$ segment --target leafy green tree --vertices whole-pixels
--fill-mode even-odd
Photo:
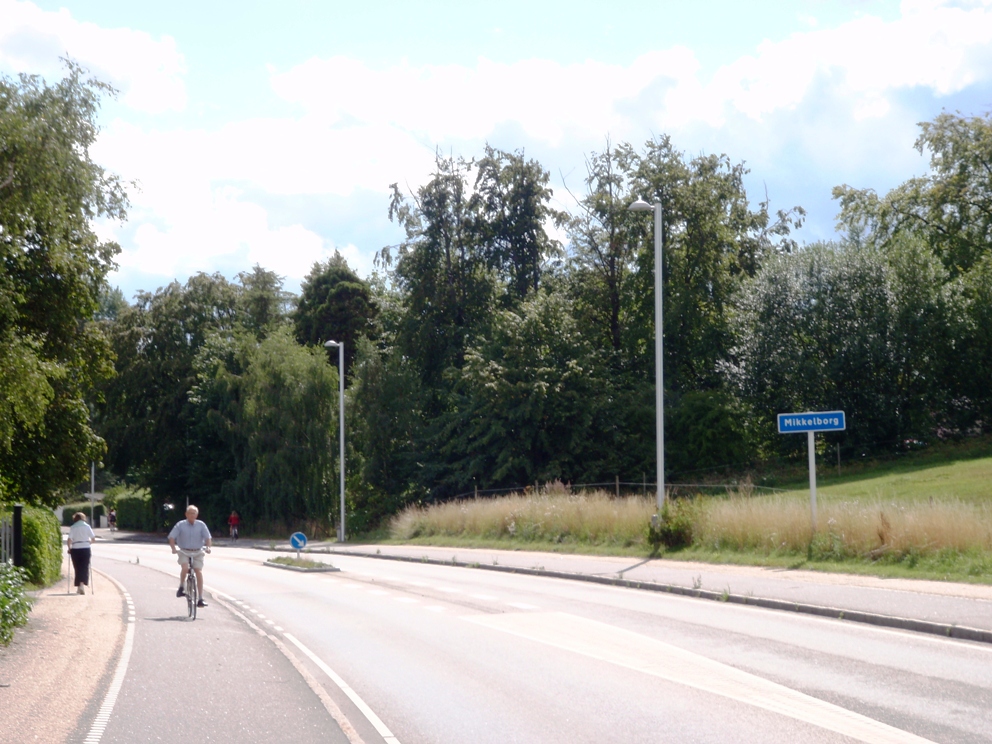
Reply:
[[[506,285],[507,298],[518,302],[539,289],[544,264],[549,258],[560,253],[560,247],[547,233],[546,228],[549,223],[563,224],[564,214],[552,209],[549,204],[553,193],[549,186],[549,174],[536,160],[526,160],[522,151],[509,153],[487,146],[484,155],[477,163],[477,173],[471,206],[475,214],[475,236],[490,268],[497,270]]]
[[[518,310],[502,310],[495,315],[490,336],[468,350],[464,367],[458,372],[455,387],[456,405],[446,418],[440,441],[447,469],[440,483],[453,490],[466,490],[474,483],[483,488],[557,479],[571,480],[585,471],[584,460],[596,441],[595,414],[596,393],[600,382],[592,348],[581,336],[563,297],[540,293],[521,303]]]
[[[106,403],[100,410],[100,428],[110,447],[108,461],[113,472],[151,487],[156,499],[180,499],[189,492],[190,432],[196,412],[188,394],[196,383],[195,359],[209,336],[221,330],[232,332],[239,327],[237,313],[240,289],[218,274],[208,275],[200,273],[190,278],[184,286],[175,282],[152,293],[140,292],[133,306],[121,314],[110,330],[118,375],[104,387]]]
[[[88,323],[98,309],[98,296],[119,249],[115,243],[100,241],[90,225],[96,217],[124,220],[127,198],[120,181],[91,160],[89,153],[98,133],[97,116],[102,96],[114,93],[107,85],[88,78],[80,67],[68,62],[65,78],[51,86],[37,76],[0,77],[0,474],[0,497],[50,505],[58,502],[58,493],[84,477],[90,460],[100,458],[105,443],[91,430],[87,400],[94,385],[112,375],[111,352],[100,328]]]
[[[347,376],[354,360],[357,341],[374,333],[374,322],[378,311],[369,285],[354,273],[340,253],[336,252],[326,263],[315,263],[302,285],[300,298],[294,316],[296,339],[303,344],[319,346],[328,340],[344,341],[345,345],[345,367]],[[327,354],[337,361],[337,350],[332,349]]]
[[[289,329],[277,328],[255,349],[244,380],[243,417],[252,472],[254,499],[244,507],[249,515],[273,523],[289,523],[310,520],[316,525],[326,525],[333,510],[337,469],[330,433],[337,430],[337,369],[327,362],[323,349],[316,347],[303,347],[296,343]]]
[[[941,259],[953,276],[967,271],[989,252],[992,245],[992,115],[968,117],[944,112],[931,121],[920,124],[921,133],[914,144],[919,153],[930,153],[930,174],[921,177],[911,178],[881,198],[872,189],[856,189],[846,185],[835,187],[833,195],[841,204],[839,223],[855,239],[868,239],[885,245],[901,232],[921,236]]]
[[[290,309],[293,302],[293,295],[283,290],[283,279],[274,272],[269,271],[256,264],[251,272],[239,272],[238,279],[242,288],[238,300],[238,314],[241,325],[261,339],[274,327],[288,321]]]

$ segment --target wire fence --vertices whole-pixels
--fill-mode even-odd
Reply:
[[[0,563],[13,559],[13,523],[11,517],[0,517]]]

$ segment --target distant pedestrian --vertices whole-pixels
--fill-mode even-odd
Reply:
[[[117,518],[116,511],[115,509],[111,509],[108,516],[108,523],[110,531],[113,532],[116,530]]]
[[[91,558],[91,546],[95,538],[95,534],[86,520],[85,513],[78,512],[73,515],[73,523],[68,533],[67,544],[75,573],[75,585],[77,589],[77,594],[85,594],[84,586],[89,586],[89,573]]]
[[[232,511],[228,520],[230,536],[233,541],[237,541],[239,534],[240,517],[236,511]]]

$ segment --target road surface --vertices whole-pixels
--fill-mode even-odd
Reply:
[[[208,557],[205,569],[209,606],[194,624],[178,620],[186,606],[174,596],[178,569],[166,545],[111,543],[101,545],[96,564],[136,595],[135,649],[103,741],[128,741],[124,720],[156,719],[166,740],[179,698],[148,702],[141,682],[169,663],[166,650],[178,643],[201,643],[203,664],[237,664],[239,633],[269,645],[271,675],[255,671],[200,694],[204,714],[196,729],[211,740],[273,741],[256,728],[238,729],[238,710],[266,711],[262,717],[293,741],[425,742],[785,742],[980,742],[992,740],[992,646],[730,604],[557,579],[337,555],[329,557],[339,573],[302,574],[265,567],[266,551],[220,546]]]

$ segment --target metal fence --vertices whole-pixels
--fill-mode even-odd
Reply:
[[[12,517],[0,517],[0,563],[13,559],[13,522]]]

